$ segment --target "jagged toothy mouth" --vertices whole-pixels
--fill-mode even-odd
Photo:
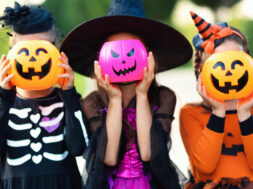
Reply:
[[[127,69],[121,70],[121,69],[118,71],[117,72],[113,66],[112,67],[112,68],[114,72],[117,76],[120,76],[121,74],[125,76],[127,74],[130,72],[132,72],[136,70],[136,59],[135,62],[134,66]]]
[[[211,76],[212,82],[215,88],[219,91],[223,93],[229,94],[229,91],[232,90],[236,90],[237,92],[243,89],[246,85],[248,81],[248,72],[246,71],[242,77],[238,80],[238,85],[233,86],[232,87],[231,82],[225,82],[225,86],[224,87],[220,87],[219,84],[219,80],[216,78],[211,74]]]
[[[47,75],[50,71],[51,63],[51,57],[46,64],[41,67],[41,72],[35,72],[34,68],[28,68],[28,72],[23,72],[23,68],[22,64],[20,64],[16,59],[16,67],[17,71],[20,75],[21,76],[26,79],[32,80],[32,77],[35,76],[39,76],[40,78],[41,79]]]

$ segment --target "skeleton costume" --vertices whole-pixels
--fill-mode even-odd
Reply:
[[[29,99],[18,96],[14,90],[6,90],[0,87],[0,124],[1,122],[0,143],[1,177],[0,188],[7,189],[25,189],[29,188],[34,189],[54,189],[58,188],[65,189],[81,189],[83,186],[80,174],[77,167],[75,156],[81,155],[88,144],[88,134],[84,123],[84,119],[80,101],[80,95],[77,94],[75,88],[64,90],[55,88],[52,93],[45,97]],[[6,25],[12,25],[15,32],[24,34],[37,33],[50,30],[53,25],[53,19],[50,13],[44,9],[24,6],[21,8],[19,4],[15,3],[15,8],[6,8],[4,17],[0,18],[5,21]]]
[[[107,95],[101,95],[96,91],[87,96],[83,101],[83,107],[87,122],[87,126],[91,129],[90,144],[85,153],[85,157],[87,161],[86,168],[88,175],[86,186],[87,189],[103,189],[107,188],[114,189],[123,189],[127,188],[136,189],[145,189],[154,188],[165,189],[170,188],[176,189],[180,188],[178,176],[175,168],[170,159],[167,144],[170,144],[170,128],[176,102],[176,98],[173,91],[165,87],[157,87],[154,83],[150,87],[148,96],[153,119],[150,133],[151,139],[151,159],[148,163],[141,160],[137,139],[136,128],[136,98],[132,99],[127,108],[122,108],[122,133],[120,143],[118,161],[116,167],[108,167],[104,162],[107,141],[106,122],[108,103]],[[192,49],[189,43],[182,34],[171,27],[160,22],[146,18],[141,0],[112,0],[107,16],[96,18],[81,24],[68,35],[63,42],[61,48],[68,55],[71,67],[76,71],[83,75],[91,77],[94,72],[94,67],[93,63],[97,58],[97,54],[106,38],[112,34],[122,32],[139,35],[144,40],[149,50],[153,52],[157,64],[159,64],[156,71],[161,72],[176,67],[185,63],[192,57]]]

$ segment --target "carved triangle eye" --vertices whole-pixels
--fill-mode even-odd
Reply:
[[[39,55],[40,52],[44,52],[46,55],[48,53],[46,49],[42,48],[38,48],[36,51],[36,55]]]
[[[235,69],[235,66],[238,65],[243,66],[243,63],[241,61],[237,60],[233,61],[233,63],[231,64],[231,68],[234,69]]]
[[[119,54],[118,54],[112,50],[111,51],[112,57],[117,58],[119,57]]]
[[[127,53],[127,56],[130,57],[134,55],[134,48],[132,48],[130,52]]]
[[[225,64],[222,62],[217,62],[214,66],[213,68],[216,69],[217,67],[221,67],[222,70],[225,70]]]
[[[25,53],[26,56],[29,56],[29,50],[26,48],[22,48],[18,53],[18,54]]]

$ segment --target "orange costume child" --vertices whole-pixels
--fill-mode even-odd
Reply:
[[[248,188],[253,187],[252,180],[253,182],[253,118],[250,111],[251,104],[247,102],[248,112],[247,116],[240,114],[241,110],[237,104],[237,100],[226,101],[225,103],[221,103],[207,96],[205,92],[199,88],[197,89],[204,101],[198,104],[187,104],[181,109],[180,116],[180,128],[182,139],[189,157],[193,178],[184,188]],[[237,29],[230,27],[225,23],[217,25],[211,25],[194,13],[190,13],[198,29],[201,36],[197,35],[193,38],[193,43],[196,49],[194,64],[196,77],[198,78],[205,59],[209,57],[212,53],[228,50],[232,50],[236,47],[248,53],[246,40],[243,36]],[[226,45],[231,43],[234,45]]]

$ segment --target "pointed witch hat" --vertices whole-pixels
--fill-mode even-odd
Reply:
[[[225,37],[235,34],[239,36],[242,40],[244,42],[246,41],[245,37],[238,31],[236,31],[234,27],[229,27],[227,23],[225,22],[213,25],[209,23],[195,13],[191,11],[190,12],[191,16],[193,20],[198,31],[198,34],[193,37],[193,44],[196,49],[203,52],[204,51],[210,54],[212,54],[215,48],[220,45],[223,41]],[[246,48],[247,50],[247,46],[246,44]]]
[[[91,76],[93,73],[93,63],[97,58],[98,53],[103,43],[109,35],[121,32],[128,32],[139,36],[144,39],[148,46],[149,50],[153,52],[158,68],[157,72],[165,71],[183,64],[190,60],[192,56],[192,49],[190,44],[186,38],[183,35],[173,28],[160,22],[146,18],[142,2],[141,0],[112,0],[110,6],[107,16],[96,18],[83,23],[78,26],[72,31],[67,36],[63,42],[61,48],[68,56],[71,67],[77,72],[86,76]]]
[[[212,25],[199,16],[195,13],[191,11],[190,12],[190,13],[197,29],[199,34],[200,34],[201,37],[204,41],[211,37],[212,33],[213,35],[212,29]]]

